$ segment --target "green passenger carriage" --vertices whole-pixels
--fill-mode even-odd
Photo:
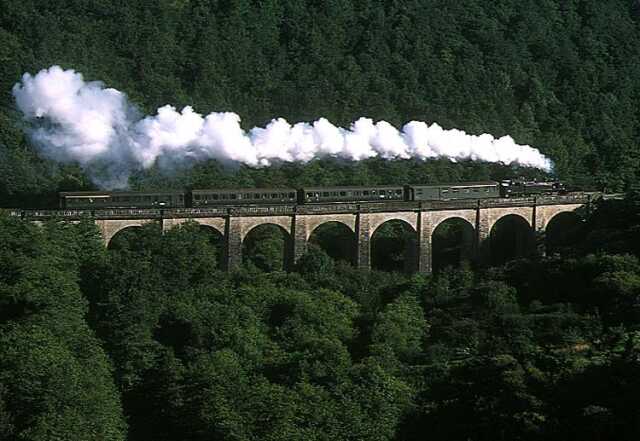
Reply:
[[[198,207],[222,205],[237,205],[260,204],[295,204],[297,201],[297,196],[296,189],[288,188],[254,188],[250,189],[225,189],[191,190],[191,203],[193,207]]]
[[[344,202],[364,202],[401,201],[405,200],[403,186],[352,186],[330,187],[305,187],[300,190],[300,197],[299,203],[321,203]]]
[[[144,208],[185,207],[186,205],[185,196],[184,192],[178,191],[152,192],[110,191],[97,191],[93,192],[60,192],[60,208],[67,209],[117,208]]]
[[[479,182],[470,182],[442,184],[424,185],[411,185],[407,186],[407,200],[417,201],[438,200],[482,199],[487,198],[496,198],[500,197],[500,188],[498,182],[492,181],[483,181]]]

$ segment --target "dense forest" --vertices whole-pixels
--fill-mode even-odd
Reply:
[[[10,91],[24,72],[34,73],[55,64],[84,73],[87,80],[99,80],[126,93],[144,114],[153,114],[160,105],[193,105],[198,112],[233,111],[240,115],[245,129],[266,123],[279,115],[293,122],[326,118],[345,127],[362,115],[399,126],[411,120],[423,120],[475,134],[512,135],[518,143],[534,145],[555,162],[555,174],[567,182],[622,191],[637,181],[640,170],[640,82],[636,73],[640,62],[640,6],[633,0],[458,1],[426,0],[397,1],[335,0],[323,3],[281,0],[239,0],[228,2],[209,0],[74,1],[0,0],[0,197],[4,205],[26,205],[34,195],[49,196],[58,189],[77,190],[93,186],[74,164],[60,166],[38,158],[26,137]],[[405,183],[406,168],[422,168],[421,182],[444,178],[496,176],[489,166],[475,165],[473,172],[445,161],[437,165],[399,161],[395,176],[377,174],[377,162],[360,164],[358,176],[335,175],[333,162],[316,161],[291,173],[277,169],[255,170],[242,167],[224,171],[213,161],[172,173],[170,184],[199,186],[297,184],[296,176],[339,184],[371,182],[399,177]],[[168,186],[162,172],[154,169],[138,175],[133,187]]]
[[[355,269],[328,256],[339,241],[327,231],[288,274],[276,268],[283,244],[278,236],[264,235],[245,247],[245,265],[232,273],[218,270],[219,248],[214,236],[190,222],[163,233],[153,224],[120,233],[106,250],[94,223],[65,224],[52,221],[39,226],[0,214],[0,439],[13,440],[406,440],[568,440],[638,439],[640,431],[640,194],[632,193],[624,200],[604,201],[583,223],[579,241],[547,257],[524,258],[494,267],[461,266],[444,268],[432,276]]]
[[[0,0],[0,208],[55,205],[56,191],[96,188],[78,164],[57,164],[36,155],[10,90],[23,74],[58,64],[125,92],[145,115],[166,104],[193,105],[198,112],[231,111],[240,114],[245,129],[281,116],[292,122],[326,118],[345,127],[361,115],[400,124],[419,119],[477,134],[510,135],[519,143],[535,146],[555,162],[554,175],[572,185],[626,192],[626,199],[600,201],[592,212],[583,214],[551,252],[481,266],[476,262],[443,261],[432,275],[404,273],[403,254],[411,234],[389,227],[372,241],[373,271],[358,270],[349,264],[350,238],[336,228],[317,233],[308,251],[290,272],[282,272],[284,235],[265,227],[244,243],[242,268],[222,272],[220,238],[191,222],[162,233],[156,224],[121,232],[106,249],[93,222],[30,224],[0,211],[0,440],[159,440],[443,440],[635,440],[640,438],[640,226],[640,3],[630,0],[460,0],[333,0],[326,2],[279,0],[90,0]],[[458,181],[544,175],[538,170],[473,161],[372,159],[354,163],[329,158],[257,169],[207,160],[168,171],[160,166],[138,171],[129,180],[133,189],[328,185]],[[445,231],[433,240],[445,258],[455,250],[455,231]]]

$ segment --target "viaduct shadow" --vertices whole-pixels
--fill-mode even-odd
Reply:
[[[346,225],[340,222],[335,221],[331,221],[319,225],[312,233],[309,238],[308,243],[318,245],[332,260],[345,262],[351,265],[356,264],[357,244],[355,233]]]
[[[409,273],[417,271],[418,267],[418,241],[417,234],[413,227],[403,220],[394,219],[385,222],[377,228],[371,237],[371,268],[377,270],[403,272]]]
[[[432,237],[432,268],[434,272],[438,272],[448,267],[459,267],[464,261],[468,262],[472,260],[474,256],[475,229],[467,220],[460,218],[449,218],[439,224],[433,232]]]
[[[534,254],[536,250],[535,235],[529,223],[521,216],[514,214],[509,214],[499,219],[492,228],[488,239],[489,243],[487,244],[490,251],[490,261],[492,265],[501,265],[510,260],[530,256]]]

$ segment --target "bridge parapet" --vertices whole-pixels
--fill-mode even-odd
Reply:
[[[597,198],[602,196],[601,194],[593,193],[581,193],[579,194],[556,195],[542,196],[537,198],[537,205],[547,205],[570,204],[585,204],[590,202]]]
[[[273,205],[271,206],[262,206],[230,207],[229,210],[229,214],[235,216],[263,216],[286,215],[293,215],[296,210],[296,205]]]
[[[15,215],[31,220],[43,220],[61,218],[67,220],[76,220],[84,218],[90,218],[94,217],[91,210],[14,210]]]
[[[417,201],[405,202],[399,201],[294,205],[238,206],[186,208],[148,209],[123,208],[119,209],[75,210],[23,210],[13,209],[3,210],[11,215],[33,220],[59,219],[76,220],[84,218],[105,219],[145,219],[194,218],[256,216],[291,216],[295,214],[345,214],[423,211],[458,210],[558,205],[587,204],[604,195],[595,193],[580,193],[575,194],[518,198],[476,199],[439,201]]]
[[[96,210],[94,211],[96,219],[160,219],[163,214],[163,210],[157,209],[108,209],[104,210]]]
[[[164,217],[187,218],[200,218],[217,217],[221,217],[225,216],[229,214],[229,210],[227,208],[217,207],[207,207],[203,208],[184,208],[168,209],[163,211]]]

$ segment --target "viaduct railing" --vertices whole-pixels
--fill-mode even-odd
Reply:
[[[202,218],[236,216],[240,217],[306,214],[321,214],[368,213],[385,212],[457,210],[467,209],[492,208],[573,204],[587,204],[598,198],[611,199],[610,195],[604,195],[596,193],[579,193],[577,194],[520,198],[509,198],[445,201],[344,203],[297,205],[237,206],[188,208],[144,209],[111,209],[77,210],[68,209],[52,210],[23,210],[13,209],[7,210],[9,215],[34,220],[45,220],[55,218],[70,220],[78,220],[83,218],[100,219],[151,219],[174,218]]]

